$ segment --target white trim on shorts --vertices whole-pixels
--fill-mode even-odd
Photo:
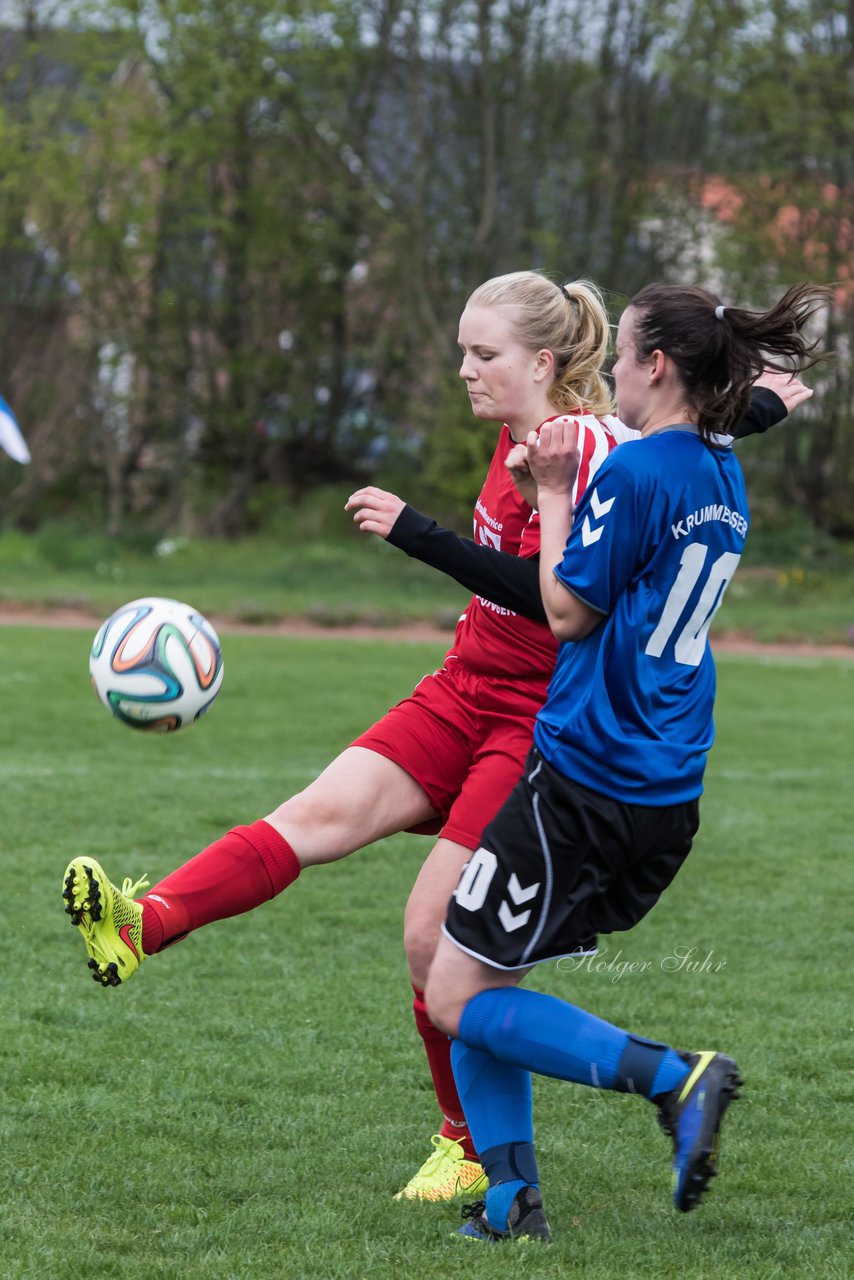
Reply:
[[[598,955],[599,947],[583,950],[577,948],[570,952],[549,956],[520,965],[512,966],[505,966],[483,956],[462,944],[447,931],[444,921],[440,931],[456,948],[489,967],[505,972],[527,971],[539,965],[567,958],[581,959]]]

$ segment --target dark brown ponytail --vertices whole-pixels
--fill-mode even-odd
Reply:
[[[628,304],[636,311],[635,342],[637,359],[646,360],[657,348],[671,358],[676,366],[690,406],[694,409],[701,435],[708,443],[715,434],[728,434],[747,410],[751,385],[764,367],[795,373],[811,367],[827,356],[818,350],[819,341],[809,341],[803,332],[809,321],[831,299],[830,288],[806,283],[792,286],[774,306],[763,312],[723,305],[715,295],[697,286],[650,285],[639,292]]]

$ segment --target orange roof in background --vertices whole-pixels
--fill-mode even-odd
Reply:
[[[835,300],[841,307],[854,301],[854,192],[825,181],[815,192],[815,202],[807,209],[788,201],[768,210],[771,215],[768,231],[771,242],[780,254],[789,251],[794,244],[798,244],[808,271],[824,282],[831,276],[836,284]],[[714,214],[721,223],[734,223],[748,201],[748,196],[735,184],[719,175],[708,175],[703,179],[699,197],[700,205]],[[774,185],[767,175],[759,180],[768,193],[770,207],[774,196]]]

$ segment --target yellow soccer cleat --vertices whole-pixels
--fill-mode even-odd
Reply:
[[[145,876],[133,884],[129,878],[125,879],[120,890],[110,882],[99,863],[93,859],[82,857],[73,860],[66,869],[62,896],[72,923],[81,930],[93,978],[104,987],[119,985],[133,974],[145,958],[142,948],[142,907],[132,900],[134,895],[149,884]]]
[[[403,1189],[394,1196],[396,1200],[417,1200],[435,1202],[448,1201],[460,1196],[484,1193],[488,1185],[488,1180],[480,1163],[466,1159],[461,1143],[436,1133],[431,1139],[435,1149],[424,1164]]]

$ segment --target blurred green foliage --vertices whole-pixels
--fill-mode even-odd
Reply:
[[[463,520],[477,492],[491,439],[470,417],[456,375],[456,321],[470,289],[487,276],[522,267],[596,279],[611,300],[615,321],[626,297],[652,279],[698,280],[730,300],[763,306],[797,278],[839,282],[820,337],[838,358],[809,377],[817,394],[785,431],[765,438],[750,457],[751,487],[769,509],[800,510],[812,525],[844,538],[854,532],[854,386],[851,276],[854,178],[851,14],[821,0],[769,6],[758,0],[613,0],[601,22],[578,0],[475,3],[327,0],[93,0],[62,6],[32,0],[0,37],[0,390],[17,413],[35,458],[25,470],[0,457],[0,516],[4,525],[33,530],[46,521],[84,518],[112,535],[141,526],[157,534],[240,535],[268,527],[278,508],[326,485],[369,477]]]

